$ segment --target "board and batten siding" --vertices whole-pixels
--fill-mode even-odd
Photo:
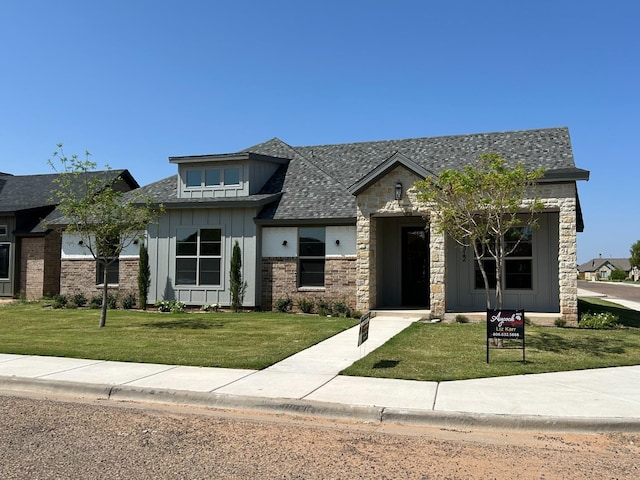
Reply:
[[[242,279],[247,285],[243,305],[249,307],[257,306],[257,294],[256,273],[257,267],[256,250],[256,226],[254,221],[257,211],[253,208],[218,209],[214,208],[202,208],[198,209],[171,209],[160,217],[157,225],[149,226],[148,239],[151,279],[149,303],[165,300],[177,300],[193,306],[218,303],[222,306],[229,306],[231,302],[229,287],[230,264],[233,245],[238,241],[242,254]],[[175,285],[176,231],[181,228],[221,228],[221,282],[220,286],[193,286]]]
[[[558,251],[559,241],[559,214],[555,212],[541,213],[538,218],[539,227],[533,229],[533,253],[532,262],[533,288],[526,290],[515,290],[503,289],[503,307],[509,309],[521,309],[538,312],[560,312]],[[484,311],[486,307],[486,294],[484,289],[474,289],[476,261],[471,246],[464,249],[449,237],[446,247],[447,276],[446,287],[446,310],[456,312],[469,312]],[[493,289],[490,293],[492,303],[496,297]]]
[[[262,257],[267,258],[294,258],[298,256],[298,227],[262,227]],[[327,226],[325,229],[325,256],[329,258],[356,257],[356,226]]]
[[[16,241],[13,232],[15,229],[15,218],[12,216],[0,216],[0,225],[5,226],[6,228],[6,235],[0,235],[0,244],[8,245],[9,253],[8,278],[0,278],[0,296],[5,297],[10,297],[14,295],[15,268],[16,248]]]

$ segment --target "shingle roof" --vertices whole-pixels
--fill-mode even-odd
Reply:
[[[578,266],[578,272],[594,272],[598,270],[603,266],[609,263],[618,270],[622,270],[626,272],[631,270],[630,258],[610,258],[598,257],[600,258],[595,258]]]
[[[546,129],[421,138],[328,145],[293,147],[276,138],[243,150],[237,154],[253,153],[290,160],[288,164],[281,165],[259,192],[260,196],[282,194],[274,202],[264,207],[256,220],[265,222],[312,221],[322,220],[335,222],[356,221],[356,198],[351,192],[364,184],[371,172],[384,171],[390,159],[400,158],[414,166],[416,171],[439,173],[444,169],[458,169],[478,159],[480,153],[497,152],[507,159],[510,164],[523,163],[528,169],[543,168],[558,175],[550,175],[551,180],[560,180],[568,175],[589,176],[587,172],[575,168],[569,133],[566,127]],[[186,203],[177,197],[177,177],[172,176],[142,188],[140,193],[149,195],[159,203],[179,205]],[[197,201],[203,205],[208,201]],[[208,200],[211,205],[216,201]]]
[[[10,213],[56,205],[57,201],[52,198],[52,193],[56,188],[56,180],[60,174],[43,174],[39,175],[4,175],[0,177],[0,213]],[[138,186],[127,170],[108,170],[87,173],[90,175],[105,179],[105,183],[110,183],[122,176],[133,187]]]

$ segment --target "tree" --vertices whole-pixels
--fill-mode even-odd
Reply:
[[[490,291],[491,287],[483,259],[490,258],[495,262],[495,309],[501,309],[503,301],[502,275],[505,258],[517,248],[523,238],[517,227],[533,227],[537,224],[535,214],[544,207],[538,198],[530,198],[535,182],[544,174],[542,169],[527,171],[522,164],[509,168],[506,159],[496,153],[483,153],[475,164],[468,165],[462,170],[443,170],[439,176],[432,175],[416,183],[419,200],[431,206],[435,212],[435,231],[447,234],[463,247],[471,246],[484,282],[487,309],[491,308]]]
[[[144,243],[145,242],[140,242],[139,253],[138,276],[137,280],[138,282],[138,290],[140,302],[143,310],[146,310],[147,304],[148,293],[151,281],[150,276],[151,276],[148,251]]]
[[[133,192],[125,195],[118,187],[118,178],[107,166],[107,170],[95,172],[97,165],[89,159],[90,153],[85,151],[84,160],[75,155],[66,158],[61,143],[52,156],[58,159],[60,170],[50,158],[49,164],[59,175],[55,182],[56,185],[52,194],[62,217],[56,224],[62,224],[65,231],[80,237],[80,241],[102,268],[103,276],[102,306],[99,327],[105,327],[106,321],[108,290],[108,268],[118,259],[121,252],[141,236],[148,226],[162,209],[154,207],[150,199],[141,197]]]
[[[241,250],[238,241],[235,241],[234,248],[233,246],[230,268],[230,283],[231,303],[231,307],[234,312],[238,312],[242,304],[246,288],[246,282],[243,284],[241,269],[242,264],[241,259]]]
[[[631,256],[630,259],[630,263],[632,267],[640,267],[640,240],[638,241],[637,241],[631,246],[630,251]]]

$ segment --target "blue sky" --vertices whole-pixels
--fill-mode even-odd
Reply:
[[[578,238],[578,262],[598,256],[628,257],[631,244],[640,239],[638,203],[640,120],[640,1],[545,0],[518,2],[505,0],[417,1],[250,1],[150,0],[70,1],[3,0],[0,6],[0,171],[16,174],[50,173],[47,160],[60,141],[67,154],[90,151],[97,164],[129,169],[142,186],[175,173],[175,166],[168,163],[168,156],[233,152],[277,136],[293,146],[569,126],[577,166],[591,171],[591,181],[578,184],[586,226]]]

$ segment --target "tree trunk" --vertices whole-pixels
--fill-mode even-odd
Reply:
[[[105,263],[103,263],[103,283],[102,302],[100,320],[99,327],[101,328],[106,326],[107,307],[108,293],[108,285],[107,281],[108,275],[108,265]]]

